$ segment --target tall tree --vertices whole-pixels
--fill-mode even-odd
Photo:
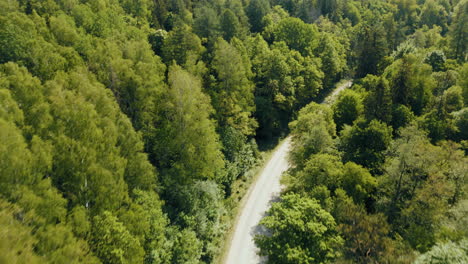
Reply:
[[[452,57],[456,59],[460,62],[464,62],[467,60],[468,38],[468,1],[464,0],[458,3],[454,10],[452,26],[451,26],[449,34],[451,40],[450,45],[452,53]]]
[[[155,157],[155,162],[161,170],[162,181],[166,187],[176,184],[187,184],[197,179],[210,179],[220,181],[220,171],[224,164],[219,139],[215,131],[214,122],[209,118],[213,110],[208,96],[201,91],[200,81],[178,66],[172,65],[169,71],[169,79],[170,89],[166,95],[165,102],[159,115],[160,119],[155,125],[156,129],[154,136],[153,152],[160,154]]]
[[[211,95],[213,99],[213,104],[216,110],[216,116],[221,126],[230,126],[240,131],[245,135],[253,135],[258,124],[252,116],[255,109],[254,100],[254,84],[250,79],[252,75],[250,68],[250,63],[247,58],[242,56],[239,50],[238,50],[223,39],[219,38],[215,45],[214,55],[212,67],[216,74],[216,82],[210,90]]]
[[[174,61],[180,65],[185,65],[190,55],[194,56],[199,57],[204,50],[203,46],[201,45],[201,41],[198,36],[193,33],[190,26],[187,25],[180,22],[168,35],[164,41],[164,44],[162,48],[162,56],[166,64],[170,64]]]
[[[246,8],[246,15],[248,16],[251,27],[251,31],[255,33],[260,32],[262,31],[264,26],[263,21],[263,17],[269,13],[270,9],[270,2],[267,0],[251,0]]]
[[[382,20],[378,14],[373,14],[368,11],[364,14],[366,15],[365,22],[363,22],[357,26],[357,31],[355,35],[356,40],[355,43],[358,56],[357,69],[356,73],[358,77],[363,77],[369,74],[378,74],[381,70],[381,66],[384,56],[386,56],[389,50],[388,43],[386,36],[386,32]]]
[[[388,124],[392,121],[392,96],[390,88],[389,83],[384,77],[378,77],[369,75],[362,80],[363,86],[369,92],[364,102],[365,106],[365,115],[368,120],[377,119]]]
[[[241,26],[237,17],[231,10],[227,9],[222,13],[220,20],[220,26],[221,30],[223,33],[223,37],[226,41],[230,41],[233,37],[235,37],[239,38],[241,34]]]
[[[332,107],[334,120],[336,124],[338,131],[341,131],[345,125],[352,125],[355,120],[357,120],[363,111],[363,106],[362,99],[360,94],[352,90],[346,90],[341,92],[335,103],[334,103]]]

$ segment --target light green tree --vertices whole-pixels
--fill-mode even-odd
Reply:
[[[332,216],[326,211],[322,209],[315,199],[306,198],[296,194],[289,194],[282,197],[281,202],[274,203],[266,216],[261,220],[260,225],[266,228],[268,235],[260,233],[256,235],[255,240],[260,249],[260,255],[268,256],[268,263],[326,263],[334,259],[341,254],[337,249],[343,244],[343,240],[338,234],[336,230],[336,224]]]
[[[255,111],[254,96],[254,84],[250,79],[252,75],[249,62],[246,62],[238,50],[223,39],[219,38],[215,45],[214,55],[212,67],[216,74],[217,81],[213,85],[210,92],[213,99],[213,105],[216,110],[216,116],[221,126],[230,126],[240,131],[245,135],[253,135],[257,126],[256,120],[251,115]]]

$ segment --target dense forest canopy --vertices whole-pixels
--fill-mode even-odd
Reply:
[[[260,151],[290,132],[293,138],[290,169],[285,178],[286,189],[280,202],[274,205],[262,222],[273,235],[256,237],[262,255],[269,256],[269,263],[468,263],[468,195],[467,191],[468,111],[468,0],[15,0],[0,0],[0,263],[215,263],[229,223],[230,202],[236,181],[245,180],[248,171],[261,162]],[[354,78],[354,85],[329,106],[315,104],[343,78]]]

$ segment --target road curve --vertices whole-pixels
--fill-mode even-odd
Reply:
[[[289,168],[288,155],[291,144],[291,137],[287,137],[274,152],[255,183],[248,192],[244,206],[238,217],[228,253],[224,263],[227,264],[257,264],[265,262],[265,258],[261,258],[257,254],[258,249],[255,244],[253,238],[257,233],[262,232],[258,224],[270,206],[271,202],[278,199],[282,188],[280,181],[282,174]],[[341,91],[351,86],[352,81],[347,81],[336,88],[322,103],[329,103],[333,101]]]

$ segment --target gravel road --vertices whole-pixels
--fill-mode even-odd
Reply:
[[[274,152],[261,173],[259,177],[248,193],[246,201],[238,217],[234,233],[230,245],[229,251],[224,263],[227,264],[255,264],[264,263],[265,259],[258,256],[257,253],[258,250],[253,240],[254,235],[266,231],[257,225],[269,208],[271,203],[278,199],[282,188],[280,182],[283,172],[289,168],[288,159],[288,154],[291,142],[291,138],[287,137]],[[339,93],[352,85],[352,81],[347,81],[336,88],[323,102],[327,104],[334,101]]]

